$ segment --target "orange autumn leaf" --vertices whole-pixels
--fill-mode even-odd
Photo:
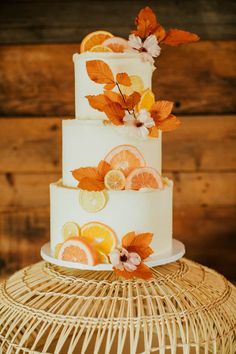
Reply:
[[[98,172],[102,179],[104,179],[106,174],[112,169],[110,164],[104,160],[101,160],[98,166]]]
[[[167,118],[158,122],[158,127],[163,131],[170,131],[175,129],[178,128],[181,123],[179,119],[177,119],[177,117],[171,114],[168,118]]]
[[[102,111],[103,111],[104,107],[108,102],[109,104],[109,99],[105,96],[107,95],[100,94],[98,95],[90,95],[86,96],[91,107],[97,110]]]
[[[135,271],[129,272],[125,270],[122,271],[115,268],[113,268],[114,271],[117,275],[122,277],[128,280],[128,279],[139,278],[145,280],[149,280],[153,277],[151,269],[142,262],[137,266],[137,268]]]
[[[153,119],[156,120],[161,120],[166,118],[170,115],[173,108],[173,102],[168,101],[164,100],[159,100],[161,101],[156,101],[151,108],[150,112]]]
[[[125,116],[125,112],[121,105],[122,104],[120,104],[116,102],[111,102],[113,103],[108,104],[104,107],[104,111],[107,116],[111,122],[115,125],[122,125],[123,123],[123,117]]]
[[[121,105],[123,105],[123,101],[122,97],[119,93],[111,91],[104,91],[104,96],[105,94],[106,98],[113,102],[116,102],[120,104]]]
[[[127,73],[118,73],[116,76],[116,81],[120,84],[126,86],[131,86],[131,82],[130,78]]]
[[[122,247],[126,248],[128,252],[134,252],[138,254],[141,258],[143,260],[149,257],[153,252],[153,251],[150,246],[149,246],[151,242],[153,237],[153,233],[142,233],[137,235],[133,232],[130,232],[123,237],[122,242]]]
[[[111,90],[117,85],[115,83],[111,83],[110,85],[109,83],[107,84],[103,87],[107,90]]]
[[[89,191],[101,191],[105,189],[105,187],[104,182],[98,179],[96,179],[85,177],[79,182],[78,187],[81,189]]]
[[[141,98],[141,97],[140,93],[139,93],[135,91],[131,95],[127,96],[126,97],[126,103],[124,105],[127,109],[132,110],[139,102]]]
[[[141,9],[138,15],[135,20],[135,25],[136,23],[137,29],[133,33],[143,39],[147,38],[149,35],[153,34],[157,30],[160,25],[157,21],[156,16],[152,9],[150,7],[146,7],[142,9]]]
[[[114,77],[112,72],[108,64],[101,60],[92,60],[86,62],[86,66],[87,72],[91,80],[92,80],[97,83],[102,84],[108,84],[110,88],[112,84],[114,88]]]
[[[155,125],[154,127],[150,128],[149,131],[149,137],[156,138],[159,136],[158,129]]]
[[[177,46],[182,44],[186,44],[191,42],[195,42],[199,40],[200,39],[199,36],[193,33],[176,29],[169,29],[171,30],[167,31],[166,35],[162,42],[165,44],[172,46]]]
[[[72,173],[73,177],[77,180],[79,181],[83,179],[84,178],[90,178],[94,179],[99,178],[99,174],[96,167],[81,167],[81,168],[73,170]]]

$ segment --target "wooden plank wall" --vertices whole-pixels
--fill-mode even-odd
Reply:
[[[39,252],[41,245],[49,239],[49,201],[48,184],[61,176],[61,118],[74,116],[74,99],[72,54],[79,50],[79,43],[85,34],[95,29],[102,28],[126,38],[138,9],[146,5],[147,1],[40,1],[1,2],[0,9],[0,274],[10,273],[40,259]],[[235,231],[236,227],[236,167],[235,160],[236,132],[235,117],[236,105],[235,92],[236,54],[235,27],[233,19],[235,8],[234,1],[205,0],[187,1],[158,0],[148,2],[158,13],[161,21],[167,27],[177,26],[197,32],[202,38],[201,42],[181,48],[165,48],[157,62],[157,69],[154,76],[154,90],[157,97],[175,100],[175,112],[183,120],[179,131],[165,134],[163,146],[164,172],[175,181],[174,204],[174,236],[185,242],[188,257],[218,270],[231,279],[236,279],[235,249],[236,245]]]

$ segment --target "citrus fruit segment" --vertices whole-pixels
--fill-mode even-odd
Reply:
[[[104,182],[107,189],[112,190],[120,190],[124,189],[125,185],[125,176],[123,172],[119,170],[113,170],[115,169],[111,170],[106,174]]]
[[[65,261],[76,262],[85,264],[93,266],[97,264],[98,260],[98,256],[97,253],[89,243],[88,241],[82,238],[75,237],[73,238],[67,239],[62,245],[59,251],[58,255],[58,259],[64,260]]]
[[[132,75],[130,76],[131,84],[132,85],[128,86],[120,85],[120,88],[123,94],[128,95],[132,94],[135,91],[141,94],[144,90],[144,85],[143,81],[141,77],[136,75]]]
[[[100,30],[98,31],[92,32],[90,33],[82,40],[80,48],[80,52],[90,51],[91,48],[97,45],[101,45],[106,39],[113,37],[113,35],[109,32]]]
[[[101,191],[96,192],[84,190],[80,190],[79,201],[83,209],[89,212],[97,212],[103,209],[105,206],[107,202],[108,197],[106,192],[103,191],[99,192]]]
[[[138,167],[142,167],[146,165],[144,158],[137,148],[131,145],[119,145],[109,152],[105,158],[105,161],[109,163],[112,167],[114,169],[120,170],[124,173],[125,177],[129,175],[131,171]]]
[[[113,52],[111,48],[107,46],[101,45],[96,45],[89,50],[92,52]]]
[[[138,105],[138,110],[145,109],[148,111],[150,111],[151,108],[155,102],[155,97],[153,93],[150,89],[148,89],[144,91],[141,97],[140,101]]]
[[[127,178],[126,183],[126,189],[139,190],[143,188],[147,188],[156,189],[160,188],[161,189],[163,188],[163,184],[161,176],[158,172],[158,171],[153,168],[149,167],[142,167],[134,170],[133,170]]]
[[[80,236],[80,229],[79,225],[78,225],[74,222],[68,222],[64,224],[62,230],[63,239],[65,240],[71,237],[76,237]]]
[[[111,263],[109,261],[108,255],[107,255],[102,251],[98,249],[97,251],[98,257],[98,263],[107,264]]]
[[[59,243],[55,246],[54,251],[54,257],[57,258],[58,258],[58,255],[62,245],[62,243]]]
[[[93,245],[96,250],[100,250],[106,254],[107,256],[111,251],[115,246],[116,246],[118,242],[117,237],[115,233],[111,228],[104,224],[99,222],[91,222],[86,224],[82,227],[81,232],[82,237],[86,239],[89,243]]]
[[[110,47],[113,52],[123,52],[129,47],[128,45],[128,41],[126,39],[119,37],[113,37],[105,40],[102,44],[105,46],[106,46]]]

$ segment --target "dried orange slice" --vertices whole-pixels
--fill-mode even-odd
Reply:
[[[76,237],[80,236],[80,229],[79,225],[74,222],[68,222],[64,224],[62,229],[63,239],[65,240],[71,237]]]
[[[123,94],[128,95],[132,94],[135,91],[141,94],[144,90],[144,85],[143,81],[141,77],[136,75],[132,75],[130,76],[131,84],[132,85],[128,86],[120,85],[120,88]]]
[[[80,237],[75,237],[73,238],[67,239],[62,245],[59,251],[58,255],[58,259],[64,260],[65,261],[76,262],[85,264],[93,266],[97,264],[98,260],[98,256],[96,251],[94,249],[89,243],[88,241]]]
[[[92,52],[113,52],[113,51],[110,47],[102,45],[96,45],[89,50]]]
[[[104,191],[99,192],[101,191],[96,192],[84,190],[80,190],[79,201],[83,209],[89,212],[97,212],[103,209],[105,206],[107,202],[108,198],[107,193]]]
[[[102,44],[111,48],[113,52],[123,52],[129,47],[128,45],[128,41],[126,39],[119,37],[113,37],[105,40]]]
[[[124,173],[120,170],[118,170],[112,169],[114,170],[110,170],[106,175],[104,180],[106,188],[110,190],[121,190],[125,188],[125,181],[126,181]]]
[[[100,30],[98,31],[92,32],[90,33],[82,40],[80,48],[80,52],[90,51],[91,48],[97,45],[101,45],[107,39],[113,37],[113,35],[109,32]]]
[[[91,222],[86,224],[82,227],[81,232],[82,237],[86,239],[89,243],[93,245],[96,250],[100,250],[106,254],[107,256],[111,251],[115,246],[116,246],[118,242],[117,237],[115,233],[111,228],[104,224],[99,222]]]
[[[139,190],[143,188],[159,189],[163,189],[163,184],[161,176],[158,172],[158,171],[153,168],[149,167],[142,167],[134,170],[133,170],[127,178],[126,183],[126,189]]]
[[[106,161],[111,165],[113,169],[121,170],[124,173],[125,177],[129,175],[131,171],[138,167],[142,167],[146,165],[144,158],[137,148],[131,145],[119,145],[109,152],[105,158],[105,162]]]
[[[151,111],[150,110],[153,105],[155,101],[155,97],[153,93],[150,89],[148,89],[144,91],[141,97],[140,101],[138,105],[138,110],[142,109],[146,109],[147,111]]]

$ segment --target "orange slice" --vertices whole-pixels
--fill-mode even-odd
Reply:
[[[143,167],[135,169],[131,172],[126,181],[126,189],[139,190],[143,188],[159,189],[163,189],[163,184],[161,176],[158,172],[158,171],[153,168],[149,167]]]
[[[80,236],[80,229],[79,225],[78,225],[74,222],[68,222],[64,224],[62,229],[63,239],[65,240],[72,237]]]
[[[138,167],[142,167],[146,165],[144,158],[137,148],[131,145],[119,145],[109,152],[105,158],[105,162],[106,161],[111,165],[113,169],[120,170],[124,173],[125,177],[129,175],[131,171]]]
[[[98,258],[98,263],[107,264],[111,263],[109,261],[109,260],[108,256],[102,251],[101,250],[97,250]]]
[[[110,170],[106,175],[104,180],[106,188],[110,190],[121,190],[125,188],[125,176],[123,172],[122,171],[113,169],[114,170]]]
[[[98,31],[92,32],[90,33],[82,40],[80,48],[80,52],[90,51],[92,47],[103,44],[104,41],[109,38],[113,37],[113,35],[109,32],[100,30]]]
[[[102,45],[96,45],[89,50],[92,52],[113,52],[113,51],[110,47]]]
[[[97,264],[98,260],[98,256],[96,251],[94,249],[89,243],[88,241],[82,238],[78,238],[74,237],[74,238],[67,239],[62,245],[58,253],[58,259],[64,260],[65,261],[76,262],[85,264],[93,266]]]
[[[81,232],[82,237],[86,239],[96,250],[100,250],[103,252],[107,255],[115,248],[118,242],[118,241],[117,237],[115,233],[111,228],[104,224],[99,222],[91,222],[86,224],[82,227]]]
[[[105,40],[102,44],[105,46],[106,46],[110,47],[113,52],[123,52],[129,47],[128,45],[128,41],[126,39],[119,37],[113,37]]]
[[[150,111],[151,108],[155,102],[155,97],[153,93],[150,89],[148,89],[144,91],[141,97],[140,101],[138,105],[138,110],[143,109],[147,109],[145,110]]]
[[[132,75],[130,76],[131,84],[132,85],[128,86],[120,85],[120,88],[123,94],[128,95],[132,94],[135,91],[141,94],[144,90],[144,85],[143,81],[141,77],[137,75]]]

